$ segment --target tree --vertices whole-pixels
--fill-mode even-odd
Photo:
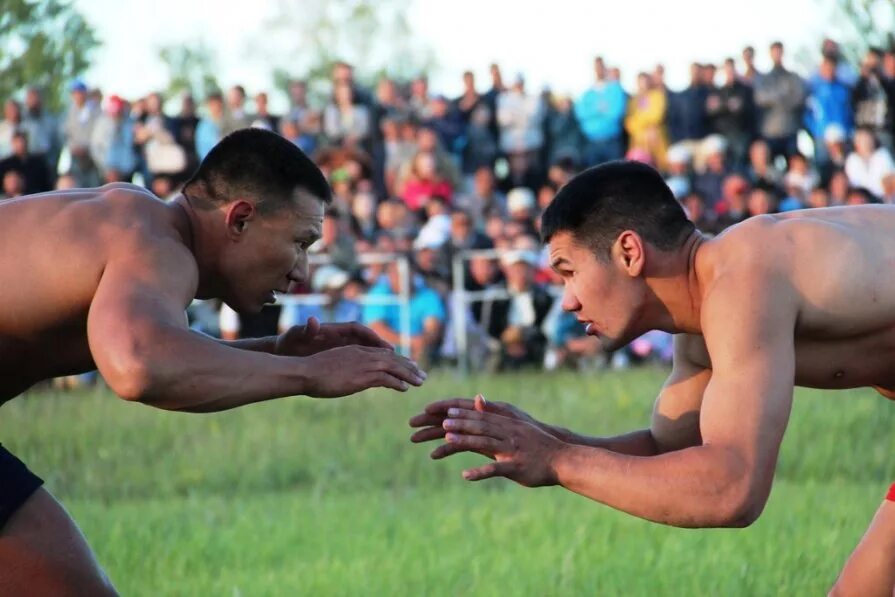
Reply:
[[[895,0],[834,0],[833,9],[833,17],[830,22],[837,24],[837,33],[842,36],[841,46],[844,54],[852,63],[858,63],[869,47],[892,48],[895,44],[893,33],[895,29]]]
[[[308,2],[301,0],[279,0],[277,16],[267,23],[264,38],[264,60],[274,65],[273,78],[277,87],[285,88],[289,79],[297,77],[307,80],[312,94],[319,96],[328,95],[331,69],[335,61],[344,60],[354,65],[357,79],[368,84],[379,76],[386,74],[398,80],[406,80],[421,73],[430,72],[435,66],[434,53],[424,44],[415,39],[407,19],[409,0],[329,0],[325,2]]]
[[[45,101],[50,109],[57,110],[61,107],[67,85],[88,68],[92,51],[101,44],[92,27],[68,0],[0,0],[0,98],[8,98],[28,86],[41,87],[45,94]]]
[[[159,58],[166,66],[168,73],[168,86],[165,94],[169,97],[185,92],[204,97],[213,91],[220,89],[215,73],[216,67],[215,53],[201,40],[191,44],[187,43],[170,45],[159,48],[158,52]]]

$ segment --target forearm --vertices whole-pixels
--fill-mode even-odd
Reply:
[[[548,431],[562,441],[569,444],[599,448],[621,454],[636,456],[653,456],[659,453],[658,448],[649,429],[638,430],[621,435],[610,437],[594,437],[582,435],[558,426],[548,425]]]
[[[228,347],[243,350],[272,354],[276,354],[275,349],[278,336],[269,336],[260,338],[250,338],[235,340],[216,340],[221,344]]]
[[[285,357],[231,347],[206,336],[186,330],[172,329],[157,332],[137,345],[127,356],[100,360],[100,370],[114,391],[124,398],[141,402],[166,410],[197,412],[221,411],[264,400],[308,393],[308,380],[303,358]]]
[[[726,450],[708,446],[701,446],[652,457],[630,456],[611,452],[605,449],[574,445],[562,448],[553,460],[553,467],[559,484],[571,491],[643,519],[679,527],[731,527],[748,525],[758,514],[749,498],[747,470],[742,461]]]

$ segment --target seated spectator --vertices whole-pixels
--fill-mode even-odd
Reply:
[[[421,364],[429,363],[437,356],[435,352],[440,341],[446,318],[445,309],[441,298],[436,291],[427,286],[421,277],[411,273],[407,290],[409,295],[409,328],[405,330],[409,335],[411,352],[409,356]],[[401,307],[397,304],[371,304],[364,305],[363,314],[363,322],[374,330],[381,337],[397,347],[401,347],[402,318]],[[368,297],[372,299],[397,298],[401,296],[405,282],[401,278],[397,259],[386,266],[386,274],[378,279],[369,290]]]
[[[543,361],[546,348],[546,340],[541,327],[554,301],[544,287],[533,282],[537,260],[536,255],[527,251],[514,250],[501,257],[501,263],[506,281],[506,287],[510,294],[510,299],[503,301],[497,301],[494,306],[494,326],[502,331],[500,335],[502,346],[502,368],[515,369],[525,365],[540,365]]]
[[[468,212],[456,208],[451,215],[450,238],[450,248],[452,252],[466,250],[485,249],[489,249],[493,247],[492,241],[484,234],[475,228],[471,217]]]
[[[854,142],[854,149],[846,159],[845,170],[851,186],[865,188],[877,197],[882,197],[884,193],[882,182],[885,176],[895,171],[895,163],[889,151],[884,147],[880,147],[872,130],[866,127],[860,127],[855,131]]]
[[[517,224],[521,226],[521,233],[528,235],[536,235],[536,231],[534,227],[534,221],[537,216],[537,209],[536,198],[533,192],[529,189],[525,187],[518,187],[511,190],[507,195],[507,207],[509,222]]]
[[[748,217],[770,214],[776,212],[776,207],[774,197],[766,189],[760,188],[754,188],[749,194],[747,206]]]
[[[738,175],[730,175],[724,179],[722,187],[722,196],[715,209],[718,216],[717,224],[720,230],[741,222],[749,217],[747,202],[750,190],[748,182],[742,177]]]
[[[844,205],[850,188],[849,180],[844,170],[838,170],[833,172],[827,186],[830,198],[830,205]]]
[[[692,177],[692,173],[690,165],[691,157],[690,151],[683,145],[675,145],[670,147],[666,155],[667,167],[667,176],[665,181],[676,198],[681,199],[689,194],[693,190]]]
[[[323,295],[320,304],[285,304],[282,309],[278,324],[280,333],[287,331],[292,326],[305,324],[310,317],[316,317],[320,323],[330,323],[360,321],[362,312],[358,298],[363,292],[363,286],[361,282],[351,279],[348,273],[336,266],[324,265],[315,271],[311,279],[311,287],[315,294]]]
[[[869,191],[864,188],[858,187],[849,189],[845,202],[845,205],[866,205],[876,203],[878,202],[877,198]]]
[[[465,126],[460,114],[454,110],[445,96],[437,95],[430,102],[430,116],[426,122],[437,134],[441,145],[450,153],[459,155],[464,140]]]
[[[704,198],[696,191],[688,193],[682,200],[681,203],[689,220],[693,222],[697,229],[707,234],[714,235],[719,231],[717,225],[717,220],[713,213],[707,209]]]
[[[46,161],[42,156],[29,153],[27,135],[24,131],[14,131],[11,141],[12,155],[0,161],[0,178],[8,171],[16,171],[20,173],[23,179],[23,194],[32,194],[52,190],[51,177]]]
[[[826,188],[822,186],[818,186],[813,189],[809,195],[807,207],[814,208],[823,208],[831,206],[830,195]]]
[[[0,193],[0,200],[13,199],[24,195],[25,182],[24,177],[20,171],[16,170],[7,170],[2,177],[2,193]]]
[[[848,153],[847,142],[847,136],[844,129],[839,124],[830,124],[825,131],[823,138],[825,157],[824,161],[818,161],[815,154],[815,163],[818,167],[819,171],[820,183],[825,186],[829,185],[830,180],[835,171],[844,169]]]
[[[751,184],[756,187],[761,187],[773,192],[777,189],[782,180],[782,174],[771,161],[770,151],[767,143],[760,139],[753,142],[749,151],[749,165],[747,169],[747,175]]]
[[[355,239],[371,245],[374,243],[379,232],[376,220],[376,197],[371,191],[357,191],[351,201],[350,207],[351,233]]]
[[[312,254],[324,254],[329,256],[334,264],[346,271],[353,272],[357,269],[357,262],[354,244],[345,221],[340,213],[335,209],[331,207],[325,211],[321,232],[321,237],[308,251]]]
[[[724,180],[730,173],[726,160],[726,141],[720,135],[709,135],[700,145],[700,152],[704,161],[704,169],[695,176],[694,187],[706,200],[709,207],[713,208],[720,199],[722,194],[722,184]]]
[[[453,187],[443,175],[437,170],[435,156],[431,152],[421,151],[413,158],[413,167],[409,177],[399,191],[399,195],[411,210],[415,211],[424,208],[430,197],[439,196],[449,199],[453,194]]]

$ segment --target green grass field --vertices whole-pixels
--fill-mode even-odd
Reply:
[[[430,400],[482,391],[490,399],[512,401],[541,419],[595,434],[611,434],[645,426],[663,370],[592,374],[529,374],[462,381],[445,372],[432,377],[425,387],[403,394],[376,392],[334,402],[295,398],[213,415],[175,414],[123,402],[103,390],[58,394],[33,392],[2,407],[0,440],[42,476],[80,524],[118,589],[126,595],[818,595],[829,587],[895,477],[895,405],[869,391],[839,392],[799,391],[770,501],[760,521],[744,530],[679,530],[636,520],[558,488],[526,489],[501,480],[472,484],[463,481],[459,471],[482,458],[470,455],[433,463],[427,456],[431,446],[410,445],[407,419]]]

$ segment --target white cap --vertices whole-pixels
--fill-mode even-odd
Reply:
[[[534,209],[536,203],[536,199],[534,193],[526,187],[516,187],[507,193],[507,207],[510,212],[529,210]]]
[[[670,163],[681,164],[685,164],[690,162],[692,156],[690,150],[685,146],[681,144],[675,144],[668,148],[667,155],[667,161]]]
[[[316,270],[312,278],[312,287],[315,292],[320,292],[342,288],[349,280],[349,276],[347,272],[335,266],[329,265],[325,265]]]
[[[514,250],[503,254],[501,257],[501,263],[504,267],[508,267],[516,263],[523,262],[533,267],[537,265],[538,262],[537,255],[531,251],[523,250]]]
[[[824,129],[824,141],[827,143],[840,143],[845,141],[847,137],[844,127],[837,123],[831,123]]]
[[[705,155],[710,155],[724,152],[728,146],[726,140],[722,135],[714,134],[706,137],[702,142],[700,148]]]

